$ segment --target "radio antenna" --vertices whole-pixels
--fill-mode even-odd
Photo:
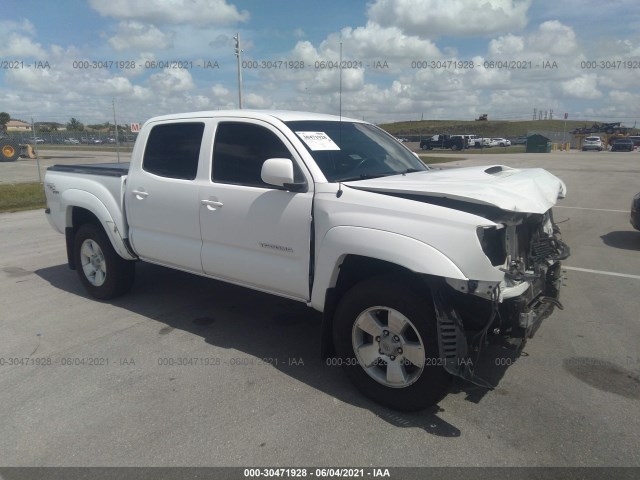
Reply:
[[[340,42],[339,65],[339,144],[341,147],[341,130],[342,124],[341,126],[342,120],[342,42]]]
[[[339,115],[341,120],[342,112],[342,101],[341,103],[342,92],[342,42],[340,42],[339,64]]]

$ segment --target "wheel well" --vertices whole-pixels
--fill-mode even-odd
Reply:
[[[71,225],[74,230],[77,230],[78,227],[84,224],[90,223],[102,227],[101,223],[97,216],[90,211],[84,208],[78,207],[73,207],[71,215]]]
[[[321,356],[326,359],[334,355],[333,340],[333,318],[335,310],[342,297],[350,288],[366,279],[385,274],[391,275],[405,279],[417,286],[423,284],[423,279],[413,271],[393,263],[369,257],[354,255],[348,255],[343,261],[339,268],[339,274],[335,287],[327,290],[323,312]]]
[[[87,224],[93,224],[101,228],[103,228],[101,223],[97,217],[93,213],[86,209],[81,207],[72,207],[70,225],[65,228],[65,235],[67,255],[68,265],[70,269],[75,270],[76,268],[73,252],[76,230],[82,225]]]

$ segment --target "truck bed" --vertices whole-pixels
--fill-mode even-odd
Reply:
[[[85,174],[107,176],[119,177],[127,175],[128,173],[130,162],[124,162],[122,163],[110,163],[88,164],[74,164],[76,165],[58,164],[54,165],[48,168],[48,170],[55,171]]]

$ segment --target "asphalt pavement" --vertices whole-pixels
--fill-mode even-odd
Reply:
[[[640,323],[637,304],[640,287],[640,234],[628,224],[630,199],[640,190],[640,153],[559,152],[552,154],[484,154],[442,165],[446,168],[487,163],[547,168],[567,182],[568,196],[554,212],[573,255],[566,261],[566,281],[561,296],[565,309],[554,313],[527,344],[520,359],[498,350],[489,375],[498,387],[490,391],[456,382],[450,394],[433,409],[407,415],[377,406],[357,393],[339,368],[326,365],[319,357],[320,315],[301,304],[149,264],[139,264],[133,291],[118,300],[101,302],[88,298],[75,273],[66,267],[64,238],[49,227],[42,210],[0,215],[0,449],[0,465],[11,466],[640,466]],[[20,161],[11,175],[24,166],[33,177],[34,167]],[[7,164],[0,164],[2,182],[8,177]],[[100,154],[102,161],[114,161],[111,154]]]

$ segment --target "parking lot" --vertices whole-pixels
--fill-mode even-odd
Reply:
[[[560,152],[550,154],[483,154],[441,165],[446,168],[486,164],[547,168],[566,182],[569,196],[555,209],[555,216],[573,253],[566,265],[566,284],[560,297],[565,308],[548,318],[517,360],[497,351],[489,377],[498,384],[491,392],[455,381],[450,394],[433,409],[408,415],[382,408],[360,396],[338,367],[327,366],[319,357],[320,315],[297,303],[153,265],[139,263],[133,292],[115,301],[99,302],[87,297],[75,273],[67,268],[64,238],[49,227],[42,210],[0,215],[0,302],[2,334],[0,360],[0,466],[640,466],[640,323],[638,311],[640,284],[640,234],[629,225],[629,204],[640,188],[640,153]],[[41,168],[54,163],[116,161],[113,153],[44,152]],[[36,160],[0,164],[1,182],[38,181]]]

